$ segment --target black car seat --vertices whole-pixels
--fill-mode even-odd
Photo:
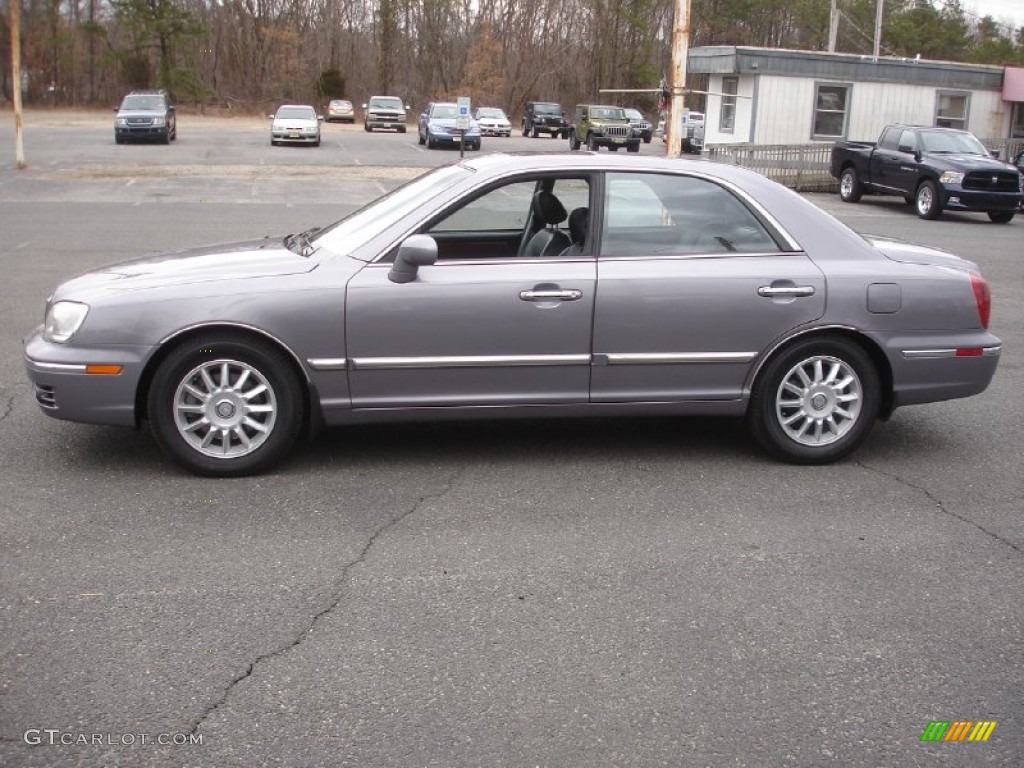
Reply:
[[[583,207],[574,209],[569,215],[568,220],[568,227],[572,244],[558,255],[562,256],[577,256],[582,254],[587,232],[589,217],[589,208]]]
[[[521,255],[525,257],[537,257],[557,255],[571,245],[571,241],[564,231],[558,229],[558,225],[565,221],[567,217],[567,213],[563,205],[551,191],[541,190],[535,194],[532,200],[532,205],[534,218],[543,222],[544,227],[533,234],[527,243]]]

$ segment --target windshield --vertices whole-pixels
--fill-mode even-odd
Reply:
[[[335,100],[330,102],[330,106],[335,107],[340,107],[344,108],[351,107],[351,103],[349,101],[341,100]]]
[[[625,119],[624,110],[618,107],[591,107],[591,118],[596,119],[606,119],[621,120]]]
[[[642,113],[635,109],[626,109],[625,112],[626,116],[631,120],[644,120]]]
[[[534,104],[534,111],[536,114],[549,115],[556,115],[560,114],[560,107],[556,104]]]
[[[370,100],[369,107],[371,108],[392,109],[401,111],[403,108],[402,102],[397,98],[375,98]]]
[[[164,102],[162,97],[154,95],[136,95],[125,97],[121,106],[121,110],[149,110],[160,111],[164,110]]]
[[[495,108],[481,108],[478,112],[478,117],[484,118],[507,119],[507,118],[503,110]]]
[[[941,152],[989,156],[989,152],[973,134],[968,133],[937,131],[920,131],[922,152]]]
[[[302,119],[315,120],[317,119],[315,111],[310,107],[281,107],[277,112],[276,119]]]
[[[350,253],[440,193],[471,175],[473,171],[460,165],[451,165],[439,168],[422,175],[363,207],[319,233],[312,242],[315,247],[323,247],[337,253]]]
[[[455,119],[458,115],[458,109],[456,105],[452,104],[438,104],[433,107],[430,116],[436,118],[446,118]]]

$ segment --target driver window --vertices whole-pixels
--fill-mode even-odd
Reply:
[[[536,186],[536,181],[513,183],[499,187],[471,201],[431,227],[427,234],[451,232],[476,232],[516,230],[520,232],[526,227],[530,211],[530,206]]]

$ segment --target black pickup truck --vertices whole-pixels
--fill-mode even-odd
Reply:
[[[966,131],[944,128],[901,125],[890,125],[884,129],[877,143],[839,141],[832,149],[830,171],[832,176],[839,179],[841,200],[855,203],[866,193],[903,196],[922,218],[935,219],[945,210],[986,212],[993,223],[1010,222],[1020,206],[1024,184],[1022,173],[1014,166],[997,160],[974,135]]]

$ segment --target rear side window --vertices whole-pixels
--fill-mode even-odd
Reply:
[[[601,255],[606,257],[777,252],[781,249],[772,234],[751,210],[729,190],[705,179],[671,174],[636,173],[612,173],[607,176],[601,246]]]

